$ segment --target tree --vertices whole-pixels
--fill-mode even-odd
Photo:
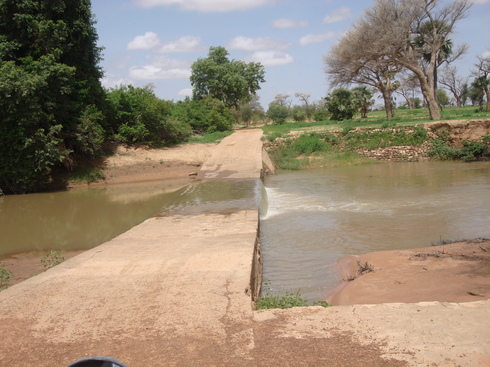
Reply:
[[[260,83],[265,82],[265,72],[262,64],[254,62],[247,63],[237,60],[228,60],[229,52],[223,47],[211,47],[207,58],[200,58],[192,64],[190,81],[193,88],[193,99],[198,100],[209,97],[217,99],[223,102],[226,106],[237,108],[241,102],[249,102],[260,88]]]
[[[490,80],[483,76],[479,76],[481,77],[474,78],[476,79],[472,82],[469,95],[474,105],[477,104],[479,105],[479,110],[483,112],[483,105],[485,93],[485,91],[489,88]]]
[[[446,93],[444,89],[438,89],[437,92],[437,98],[438,102],[441,107],[445,107],[449,106],[450,103],[449,98]]]
[[[278,95],[277,93],[274,99],[271,103],[289,108],[290,108],[292,103],[291,96],[288,94],[283,94],[279,93]]]
[[[326,107],[331,115],[330,120],[340,121],[352,118],[357,109],[356,103],[354,99],[353,94],[350,90],[343,88],[337,88],[330,93],[326,98]]]
[[[462,103],[463,95],[465,91],[465,85],[467,87],[467,78],[462,78],[457,75],[457,68],[454,66],[449,66],[449,65],[444,68],[440,79],[440,83],[448,89],[452,94],[456,102],[456,107],[461,107]]]
[[[127,86],[122,86],[110,90],[107,95],[107,99],[110,107],[110,119],[112,124],[115,128],[115,138],[123,143],[130,144],[168,145],[182,141],[188,138],[192,131],[191,126],[185,122],[179,122],[171,116],[172,103],[167,101],[161,100],[155,95],[151,86],[140,88],[131,85]]]
[[[418,77],[422,93],[428,105],[430,118],[434,120],[440,119],[440,111],[435,95],[435,71],[440,53],[458,21],[466,17],[473,2],[469,0],[456,0],[449,2],[438,0],[377,0],[372,8],[368,9],[357,25],[360,31],[365,63],[381,60],[391,65],[408,69]],[[417,42],[422,37],[425,42]]]
[[[490,112],[490,51],[487,51],[486,55],[480,56],[478,58],[478,62],[475,66],[477,71],[472,74],[479,78],[478,86],[483,88],[483,91],[486,96],[486,110]]]
[[[103,108],[104,92],[99,81],[102,73],[98,65],[101,50],[96,46],[97,37],[90,7],[90,0],[74,0],[70,2],[55,0],[36,1],[28,0],[2,0],[0,6],[0,189],[7,193],[22,193],[41,190],[44,186],[52,168],[64,163],[69,166],[75,165],[78,156],[94,153],[100,145],[103,119],[99,110]]]
[[[432,47],[433,44],[439,44],[440,39],[447,33],[447,25],[442,21],[436,19],[432,21],[425,21],[420,25],[418,33],[414,38],[413,42],[419,50],[422,50],[422,57],[426,64],[429,65],[433,56]],[[445,63],[448,65],[466,52],[468,47],[466,44],[461,45],[454,53],[452,39],[445,38],[439,50],[435,51],[435,59],[433,75],[433,83],[435,96],[436,100],[439,96],[437,92],[438,88],[438,68]]]
[[[364,30],[365,26],[361,23],[356,25],[342,36],[338,43],[331,49],[328,55],[324,58],[325,70],[329,78],[331,87],[346,87],[353,83],[358,84],[367,85],[375,88],[379,91],[383,98],[387,120],[391,120],[393,115],[392,98],[392,93],[396,88],[396,84],[392,83],[394,78],[401,68],[389,60],[383,55],[377,56],[372,54],[368,59],[365,54],[365,42],[375,43],[376,39],[366,40]]]
[[[268,118],[277,124],[281,124],[285,123],[289,115],[289,110],[286,106],[282,105],[276,104],[272,102],[269,106],[268,110],[266,114]]]
[[[311,96],[311,95],[307,93],[297,92],[295,93],[295,97],[299,99],[303,104],[303,110],[307,119],[308,119],[312,116],[313,110],[312,106],[310,106],[309,99]]]
[[[361,115],[361,118],[366,118],[369,111],[371,107],[374,103],[373,96],[373,92],[365,86],[360,86],[352,89],[354,102],[356,105]]]
[[[415,95],[417,90],[419,90],[420,86],[418,79],[414,74],[406,73],[402,73],[403,76],[400,81],[397,88],[396,88],[395,92],[400,95],[404,98],[409,109],[412,110],[415,108],[419,108],[414,105],[415,99]]]

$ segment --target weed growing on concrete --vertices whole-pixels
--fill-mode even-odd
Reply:
[[[65,261],[64,257],[62,256],[62,252],[58,251],[51,250],[47,255],[41,258],[41,262],[45,269],[46,270],[51,268]]]
[[[304,307],[308,306],[308,301],[301,296],[299,292],[294,293],[288,292],[283,295],[276,295],[271,293],[271,285],[270,281],[266,281],[262,284],[265,291],[266,289],[266,293],[257,301],[256,306],[257,309],[284,309],[296,307]],[[314,301],[312,306],[316,306],[329,307],[328,303],[325,301]]]

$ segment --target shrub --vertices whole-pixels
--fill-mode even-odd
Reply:
[[[65,260],[60,251],[57,251],[51,250],[48,254],[41,259],[41,262],[46,270],[60,264],[65,261]]]
[[[271,104],[266,114],[268,118],[274,122],[276,124],[284,124],[289,115],[289,111],[287,107],[285,106],[275,104]]]
[[[9,282],[13,275],[11,271],[7,269],[4,268],[3,264],[0,263],[0,289],[7,286]]]

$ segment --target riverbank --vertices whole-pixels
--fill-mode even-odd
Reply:
[[[436,246],[414,249],[374,252],[356,256],[349,256],[339,260],[339,268],[342,274],[342,283],[326,298],[331,305],[375,304],[388,303],[447,302],[458,303],[485,300],[490,299],[490,239],[475,239]]]
[[[218,143],[209,143],[205,144],[183,144],[168,148],[151,149],[143,147],[138,148],[118,146],[114,154],[105,158],[101,174],[106,178],[89,185],[93,186],[120,184],[138,182],[164,180],[191,179],[200,167],[213,153]],[[12,276],[7,285],[12,286],[43,272],[46,271],[41,260],[49,251],[29,251],[10,255],[0,259],[0,264],[6,269],[11,272]],[[80,251],[65,251],[60,254],[67,260],[85,251]],[[71,189],[88,186],[86,182],[70,182],[69,187]]]

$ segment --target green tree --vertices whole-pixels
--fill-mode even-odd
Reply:
[[[330,118],[331,120],[340,121],[347,119],[351,119],[356,111],[357,107],[354,99],[353,94],[350,90],[343,88],[337,88],[330,93],[326,98],[326,107],[330,114],[331,114]]]
[[[260,88],[260,83],[265,82],[265,72],[262,64],[254,62],[247,63],[237,60],[228,60],[229,52],[223,47],[211,47],[207,58],[200,58],[192,64],[190,81],[193,88],[193,99],[198,100],[210,97],[220,100],[227,106],[237,108],[241,102],[249,102]]]
[[[232,129],[234,119],[228,107],[222,102],[216,99],[208,97],[200,100],[191,100],[187,98],[183,101],[180,101],[175,104],[172,109],[171,114],[174,118],[182,123],[189,124],[194,132],[199,133],[212,133],[216,131],[224,131]]]
[[[78,155],[94,153],[100,143],[101,124],[103,120],[98,112],[102,107],[104,92],[99,81],[102,74],[97,64],[100,59],[100,49],[96,47],[97,37],[90,7],[90,0],[74,0],[70,2],[57,0],[34,1],[30,0],[1,0],[0,6],[0,189],[7,193],[23,193],[43,189],[53,167],[76,160],[66,160],[70,154],[76,159]]]
[[[479,104],[479,110],[483,112],[483,107],[485,92],[488,88],[490,84],[490,80],[483,76],[478,77],[472,82],[471,87],[469,92],[469,96],[473,104]]]
[[[449,106],[450,102],[449,98],[447,94],[444,89],[438,89],[437,92],[437,100],[439,104],[441,107],[445,107]]]
[[[287,106],[277,104],[273,102],[269,104],[269,106],[268,110],[266,114],[268,118],[277,124],[281,124],[285,123],[289,115],[289,110]]]
[[[365,86],[359,86],[352,89],[353,97],[358,110],[361,114],[361,118],[366,118],[367,114],[370,110],[371,106],[374,105],[373,94],[372,90],[369,89]]]
[[[187,139],[191,133],[191,126],[185,122],[178,121],[171,116],[172,102],[161,100],[156,96],[150,86],[140,88],[130,85],[128,86],[123,86],[110,90],[107,97],[110,108],[110,121],[115,130],[115,138],[127,144],[136,144],[167,145],[176,143]]]

